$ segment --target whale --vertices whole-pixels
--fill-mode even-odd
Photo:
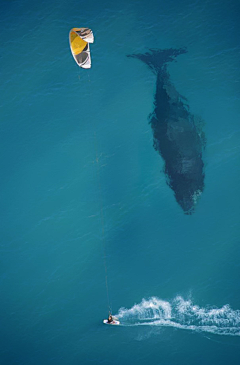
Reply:
[[[167,183],[174,193],[176,201],[186,215],[190,215],[194,213],[198,201],[204,189],[204,181],[205,177],[203,155],[206,144],[206,139],[203,128],[203,120],[199,117],[193,115],[190,111],[187,99],[179,94],[171,80],[168,68],[169,62],[176,61],[176,57],[187,52],[186,48],[174,49],[149,49],[145,54],[135,54],[127,55],[127,57],[139,59],[147,65],[156,76],[156,89],[154,97],[153,110],[149,116],[149,123],[151,126],[153,134],[153,147],[160,155],[164,162],[164,166],[163,170],[165,174]]]

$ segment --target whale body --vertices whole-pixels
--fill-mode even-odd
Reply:
[[[149,115],[149,120],[153,133],[153,145],[155,149],[162,157],[165,163],[164,170],[166,177],[167,183],[173,191],[177,202],[186,214],[190,215],[194,212],[197,201],[204,188],[204,172],[203,151],[205,147],[205,136],[201,126],[202,121],[190,113],[186,98],[179,94],[170,80],[170,76],[167,67],[168,63],[175,60],[177,56],[186,52],[185,48],[173,49],[160,50],[150,49],[146,54],[139,54],[127,55],[130,57],[139,59],[148,65],[148,66],[156,75],[156,91],[154,99],[154,111]]]

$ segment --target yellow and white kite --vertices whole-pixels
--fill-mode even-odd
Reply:
[[[91,68],[91,60],[89,43],[93,43],[94,42],[94,38],[92,30],[88,28],[74,28],[70,30],[69,36],[70,48],[74,59],[79,66],[86,69]]]

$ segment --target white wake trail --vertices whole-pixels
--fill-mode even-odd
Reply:
[[[212,307],[202,308],[192,302],[192,300],[185,300],[180,296],[178,296],[169,302],[162,300],[156,297],[152,297],[148,299],[143,299],[140,304],[135,304],[131,309],[120,308],[119,312],[116,315],[124,326],[158,326],[173,327],[200,332],[207,332],[220,335],[225,335],[240,336],[240,310],[233,310],[228,304],[223,306],[222,308],[214,308]]]

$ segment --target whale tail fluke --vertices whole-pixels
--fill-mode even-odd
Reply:
[[[177,56],[181,54],[183,54],[187,52],[186,48],[182,48],[176,49],[171,48],[169,49],[162,50],[156,49],[149,49],[149,51],[144,54],[137,54],[127,55],[127,57],[135,58],[139,59],[148,65],[153,72],[157,74],[159,71],[163,70],[163,68],[166,64],[166,63],[174,61]]]

